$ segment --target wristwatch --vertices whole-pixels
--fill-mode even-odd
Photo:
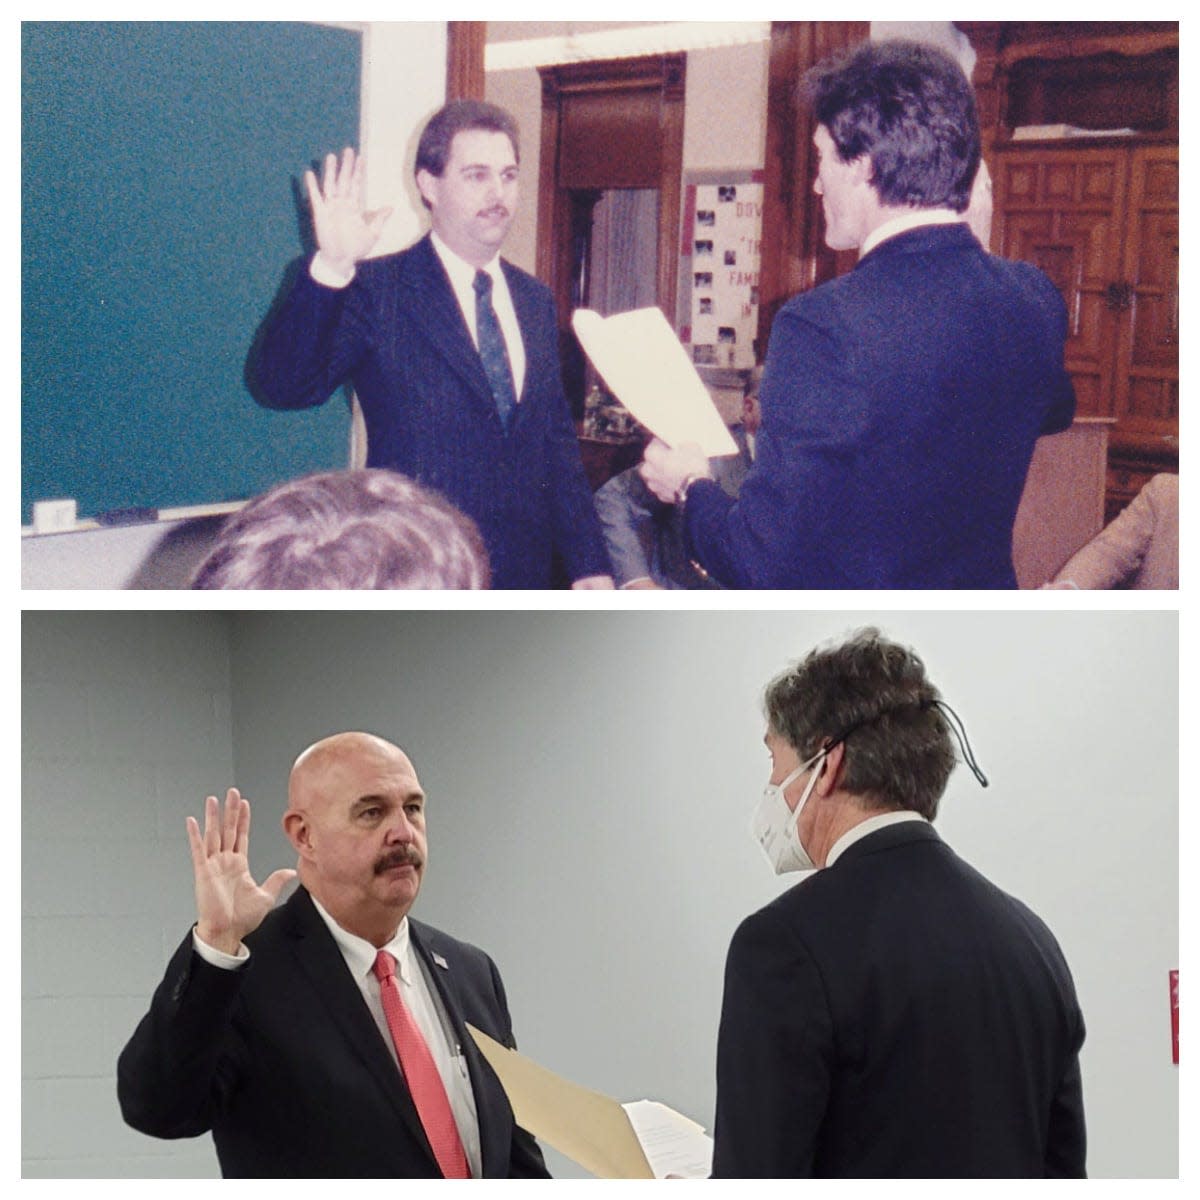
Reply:
[[[704,474],[694,473],[685,477],[675,492],[674,501],[675,505],[681,508],[685,505],[689,491],[695,482],[710,477]]]

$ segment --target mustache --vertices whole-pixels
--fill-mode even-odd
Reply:
[[[399,847],[378,859],[374,867],[374,873],[378,875],[394,868],[407,865],[419,868],[423,866],[424,858],[416,847],[411,845]]]

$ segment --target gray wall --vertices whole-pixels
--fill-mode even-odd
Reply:
[[[871,620],[917,647],[966,725],[991,787],[983,792],[963,768],[954,775],[938,826],[960,853],[1035,908],[1055,930],[1072,965],[1090,1031],[1083,1062],[1094,1175],[1175,1176],[1177,1169],[1177,1075],[1169,1060],[1167,970],[1178,965],[1177,620],[1175,613],[465,613],[247,613],[218,616],[26,614],[25,964],[25,1173],[136,1174],[151,1161],[163,1174],[211,1171],[211,1157],[185,1145],[180,1153],[121,1129],[112,1096],[112,1061],[190,918],[190,878],[180,815],[234,781],[257,803],[251,859],[261,873],[292,862],[278,825],[289,762],[308,741],[340,728],[367,727],[408,748],[429,795],[430,867],[416,913],[490,950],[502,969],[522,1048],[558,1072],[623,1099],[658,1098],[711,1126],[714,1046],[725,946],[739,919],[789,885],[772,877],[747,833],[748,814],[769,773],[758,700],[764,681],[814,643]],[[40,933],[83,942],[108,1013],[104,1047],[89,1049],[87,1073],[49,1049],[60,1005],[79,1004],[66,973],[33,948]],[[90,757],[74,753],[84,697],[123,696],[89,732]],[[74,1132],[89,1111],[96,1130],[85,1156],[71,1161]],[[59,853],[87,882],[55,882]],[[232,738],[209,728],[227,702]],[[152,778],[155,787],[125,792],[127,776]],[[103,816],[77,798],[100,794]],[[43,812],[30,812],[42,796],[60,797]],[[77,1121],[58,1120],[68,1098]],[[215,697],[200,713],[195,691]]]
[[[171,952],[194,917],[184,816],[199,809],[195,797],[226,786],[233,773],[228,621],[218,614],[62,613],[25,613],[22,623],[23,741],[21,900],[22,1171],[25,1176],[139,1176],[212,1174],[217,1167],[209,1139],[173,1144],[149,1139],[123,1126],[115,1100],[115,1059],[143,1011]]]

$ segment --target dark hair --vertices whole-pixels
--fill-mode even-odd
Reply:
[[[489,569],[485,548],[475,524],[441,496],[390,470],[367,469],[315,474],[284,483],[249,503],[226,522],[213,549],[192,576],[193,589],[480,589],[489,586]]]
[[[448,102],[429,119],[419,140],[414,167],[414,174],[424,170],[437,177],[441,177],[448,161],[453,140],[458,133],[470,130],[481,130],[506,134],[510,139],[516,160],[520,160],[519,133],[516,121],[505,109],[484,101],[463,99]]]
[[[872,182],[883,204],[900,207],[948,207],[960,213],[966,209],[980,156],[980,135],[974,92],[959,63],[938,48],[917,42],[891,40],[865,43],[858,48],[817,65],[807,73],[801,86],[818,122],[827,128],[842,162],[851,162],[866,154],[871,158]]]
[[[932,703],[941,698],[915,651],[886,639],[876,628],[865,628],[837,646],[816,649],[768,684],[764,698],[768,728],[794,748],[803,761],[813,756],[825,743],[841,738],[845,748],[841,786],[873,807],[914,810],[932,821],[956,761],[951,732],[941,711]]]

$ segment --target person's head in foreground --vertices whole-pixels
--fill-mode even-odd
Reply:
[[[379,468],[314,474],[284,483],[254,500],[227,521],[212,550],[193,575],[193,589],[484,589],[491,579],[486,552],[475,523],[439,495],[394,472]]]

